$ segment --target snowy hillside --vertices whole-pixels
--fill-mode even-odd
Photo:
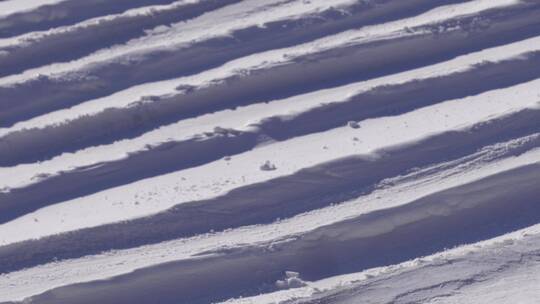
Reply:
[[[144,304],[249,304],[468,303],[475,304],[540,303],[540,0],[0,0],[0,303],[89,304],[139,303]]]

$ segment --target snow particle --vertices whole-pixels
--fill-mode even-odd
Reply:
[[[262,165],[260,166],[260,170],[265,171],[272,171],[277,169],[275,165],[269,161],[267,161]]]

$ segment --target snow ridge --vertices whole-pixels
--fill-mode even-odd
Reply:
[[[537,254],[540,244],[540,2],[533,0],[123,0],[54,1],[0,0],[0,303],[156,303],[226,303],[362,303],[368,300],[383,303],[493,303],[508,299],[495,287],[503,277],[511,290],[522,288],[523,302],[540,296],[534,286],[519,282],[539,279]],[[390,292],[384,286],[398,286]]]

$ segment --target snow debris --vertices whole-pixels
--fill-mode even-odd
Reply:
[[[282,280],[277,280],[275,284],[277,288],[281,289],[285,289],[296,288],[307,286],[306,282],[299,278],[300,274],[298,272],[290,271],[285,271],[285,278]]]
[[[267,160],[264,164],[260,166],[260,170],[265,171],[272,171],[277,169],[275,165],[269,161]]]

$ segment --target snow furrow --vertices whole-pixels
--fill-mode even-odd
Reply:
[[[113,61],[125,61],[124,64],[130,64],[130,60],[140,60],[140,54],[153,53],[168,53],[191,47],[197,43],[216,46],[214,39],[222,39],[233,36],[237,32],[241,34],[251,28],[264,27],[278,22],[280,27],[294,26],[296,19],[323,19],[318,22],[324,21],[324,12],[333,11],[334,6],[341,7],[343,4],[344,8],[356,1],[350,0],[339,0],[332,5],[322,0],[314,0],[305,5],[294,1],[283,1],[277,5],[270,0],[248,0],[219,8],[185,22],[180,21],[169,26],[158,26],[151,30],[146,31],[142,36],[124,43],[109,48],[106,43],[102,49],[85,56],[78,56],[69,60],[65,63],[49,64],[45,62],[32,69],[26,68],[24,73],[0,78],[3,85],[18,83],[36,78],[36,75],[41,77],[62,74],[83,69],[92,64],[99,65],[115,63]],[[43,36],[38,34],[37,37],[22,37],[17,42],[23,46],[27,44],[26,40],[46,41],[50,36],[55,37],[54,32]],[[8,47],[14,44],[12,38],[3,42]],[[206,35],[202,35],[201,29],[215,31]],[[164,36],[168,36],[166,45],[163,41]],[[18,60],[15,55],[10,61]],[[248,38],[240,36],[241,41]],[[151,14],[156,10],[151,10],[147,13]],[[86,24],[82,24],[82,28],[86,27]],[[340,18],[335,15],[333,19]],[[96,22],[89,22],[91,25]],[[77,30],[77,26],[73,30]]]
[[[263,294],[253,297],[231,299],[221,304],[273,304],[277,303],[290,304],[349,304],[375,300],[379,303],[400,303],[409,301],[428,303],[495,303],[503,298],[505,302],[518,299],[525,303],[533,302],[539,295],[534,276],[538,274],[535,258],[540,248],[538,244],[540,225],[535,225],[484,241],[462,246],[446,251],[395,265],[375,268],[361,272],[327,278],[319,281],[309,282],[305,287]],[[508,280],[515,281],[509,287]],[[390,292],[388,286],[395,286]],[[517,276],[527,276],[523,280]],[[519,286],[528,286],[525,290]]]
[[[159,27],[166,27],[174,23],[184,22],[219,8],[242,1],[240,0],[227,0],[219,1],[215,0],[193,1],[176,2],[167,6],[151,6],[122,14],[93,19],[77,25],[43,33],[33,33],[11,39],[0,41],[0,45],[5,44],[0,50],[3,54],[0,62],[1,76],[6,76],[24,71],[33,68],[57,62],[67,62],[113,46],[122,44],[145,35],[149,31]],[[65,52],[51,53],[50,50],[58,46],[60,44]]]
[[[455,145],[456,153],[448,156],[447,150],[448,143],[453,143],[464,134],[438,136],[410,147],[378,151],[386,156],[376,160],[367,160],[352,158],[307,169],[290,176],[270,181],[266,183],[237,189],[223,196],[213,199],[182,204],[164,213],[142,219],[84,230],[37,240],[4,248],[0,255],[0,269],[16,269],[63,258],[73,258],[109,250],[128,248],[183,237],[257,224],[270,223],[280,218],[286,218],[320,208],[324,208],[340,202],[364,197],[381,187],[407,181],[411,188],[419,182],[409,180],[415,178],[427,183],[428,177],[432,179],[441,178],[440,172],[445,172],[447,176],[476,168],[481,168],[480,164],[498,161],[505,158],[518,157],[540,147],[539,132],[519,139],[483,147],[478,143],[480,134],[487,135],[485,130],[467,138],[463,146]],[[7,236],[12,231],[24,229],[24,220],[3,229]],[[358,172],[380,172],[369,177],[359,176]],[[433,145],[433,150],[417,152],[424,149],[423,144]],[[93,240],[88,244],[76,244],[78,239]],[[424,160],[428,158],[441,161],[439,165]],[[499,133],[501,128],[495,131],[491,125],[489,133]],[[25,251],[25,256],[17,255],[18,251]],[[53,225],[52,221],[44,224],[40,219],[41,224]],[[412,170],[416,170],[414,174],[405,174]],[[279,189],[280,194],[271,196]],[[498,134],[496,140],[504,139]],[[291,200],[295,202],[294,206],[290,205]],[[74,244],[67,247],[61,244]],[[422,167],[427,169],[413,169]]]
[[[206,86],[226,81],[225,79],[242,76],[241,71],[255,71],[260,68],[256,58],[249,57],[233,61],[218,68],[206,71],[198,75],[136,86],[103,98],[88,101],[80,105],[64,110],[52,112],[17,124],[13,127],[0,129],[0,137],[8,134],[30,129],[44,129],[56,125],[65,124],[84,116],[95,116],[110,108],[125,108],[137,106],[144,106],[160,96],[169,96],[189,90],[198,90]],[[354,86],[360,85],[366,87],[361,89],[366,90],[372,87],[383,85],[393,85],[415,80],[421,80],[464,72],[484,62],[498,62],[507,60],[540,50],[540,37],[534,37],[529,39],[460,56],[454,59],[425,67],[383,77],[359,84],[350,84]],[[135,103],[144,99],[145,103]],[[319,91],[315,94],[323,94],[324,91]]]
[[[0,38],[11,37],[35,31],[44,31],[63,26],[74,24],[92,18],[118,13],[148,5],[167,4],[179,1],[176,0],[88,0],[84,1],[70,0],[38,0],[31,4],[28,0],[17,0],[17,4],[22,6],[18,8],[12,3],[16,1],[8,1],[4,3],[0,3]],[[191,2],[199,0],[179,0],[182,2]],[[25,1],[29,4],[21,5]],[[40,5],[32,7],[31,5]]]
[[[158,280],[157,284],[174,281],[177,289],[166,289],[168,294],[177,297],[201,297],[208,293],[201,292],[202,284],[207,288],[209,281],[215,287],[212,277],[220,273],[227,274],[238,273],[232,283],[245,284],[265,284],[271,291],[273,281],[286,269],[302,268],[304,273],[323,271],[327,269],[310,266],[317,260],[309,259],[298,261],[302,256],[320,255],[324,256],[336,249],[334,262],[357,263],[358,270],[367,267],[366,263],[380,263],[383,256],[382,265],[390,265],[393,261],[384,259],[385,254],[378,253],[380,257],[373,259],[336,259],[340,255],[355,254],[363,245],[374,250],[361,251],[366,256],[377,255],[377,250],[385,250],[384,243],[401,249],[410,248],[427,253],[443,246],[452,246],[452,242],[466,242],[465,238],[476,238],[494,234],[493,230],[484,230],[474,234],[460,233],[461,229],[481,228],[484,221],[499,219],[506,212],[523,216],[524,208],[508,208],[512,205],[538,203],[533,201],[507,200],[508,197],[516,198],[538,190],[534,183],[536,176],[540,174],[537,149],[518,157],[513,157],[471,170],[466,173],[423,185],[416,183],[409,188],[401,188],[398,183],[390,193],[376,193],[365,198],[365,203],[360,205],[357,201],[333,207],[326,213],[317,212],[266,226],[247,227],[192,239],[181,240],[122,251],[117,251],[84,258],[58,262],[1,275],[0,288],[12,288],[12,298],[21,298],[57,286],[98,279],[129,272],[136,268],[164,262],[185,259],[174,264],[166,264],[107,281],[102,281],[103,288],[121,281],[134,285],[140,280],[124,280],[132,275],[136,277],[158,272],[168,278],[170,272],[177,273],[176,279]],[[422,239],[422,234],[410,233],[400,234],[396,226],[410,226],[413,231],[419,230],[433,237],[442,231],[459,237],[432,246],[410,246],[407,239]],[[490,206],[500,205],[491,212],[482,212],[487,216],[481,221],[469,221],[470,217]],[[528,181],[501,196],[505,185],[516,179]],[[194,275],[200,278],[196,288],[181,277]],[[255,270],[249,273],[260,273],[256,280],[246,281],[248,269]],[[331,250],[309,250],[310,246],[317,246],[319,241]],[[381,214],[395,214],[397,219],[388,223]],[[341,239],[333,236],[339,229],[347,230]],[[381,235],[395,240],[388,242],[376,242]],[[505,219],[510,224],[514,221],[518,223],[519,217],[510,216]],[[194,270],[189,269],[205,263],[212,266]],[[218,250],[216,255],[203,255],[210,250]],[[463,193],[479,193],[473,196],[463,198]],[[350,225],[369,228],[367,229],[351,229]],[[312,273],[312,278],[316,279],[323,274]],[[511,229],[510,225],[503,225],[500,230]],[[406,238],[396,241],[396,233]],[[193,286],[193,290],[187,292],[184,286]],[[230,272],[227,267],[238,267],[236,271]],[[528,213],[529,217],[538,217],[537,213]],[[198,254],[204,254],[196,259],[188,259]],[[146,290],[142,285],[132,290]],[[35,278],[28,285],[27,277]],[[452,224],[455,218],[464,220]],[[58,292],[52,298],[59,301]],[[388,208],[390,202],[398,206]],[[176,271],[177,267],[181,267],[184,271]],[[258,242],[258,247],[249,245]],[[211,271],[223,267],[222,271]],[[345,206],[341,213],[336,211]],[[401,195],[401,199],[396,198],[397,193]],[[493,191],[485,192],[486,187]],[[358,210],[352,213],[350,208]],[[304,255],[299,251],[308,251]],[[61,274],[58,269],[65,269]],[[146,283],[152,280],[141,280]]]
[[[538,298],[540,229],[540,0],[0,0],[0,303],[78,304],[95,303],[283,304],[422,303],[426,304],[533,302]]]
[[[250,123],[248,129],[242,130],[208,128],[208,133],[181,141],[168,141],[138,152],[131,152],[127,157],[116,160],[98,161],[96,150],[57,159],[49,163],[41,163],[18,167],[0,172],[5,178],[0,186],[9,189],[9,193],[0,194],[0,199],[6,211],[2,217],[3,221],[13,218],[38,207],[126,184],[139,180],[201,165],[253,149],[267,138],[281,141],[346,125],[347,121],[369,119],[387,115],[397,115],[456,97],[460,98],[488,89],[493,85],[501,86],[505,83],[497,80],[501,69],[506,70],[510,62],[513,66],[510,70],[520,71],[517,77],[510,77],[514,82],[529,77],[528,68],[534,75],[540,62],[525,60],[529,57],[522,56],[520,60],[504,62],[500,65],[483,64],[480,69],[472,69],[466,72],[467,78],[459,73],[444,77],[435,77],[422,83],[417,80],[398,85],[384,87],[350,96],[342,102],[325,103],[309,111],[280,117],[262,118],[257,123],[256,116],[248,113],[268,113],[258,108],[237,116],[225,111],[222,115],[235,124],[243,121],[237,117],[247,117],[255,122]],[[187,132],[190,125],[207,126],[220,121],[217,115],[207,117],[206,123],[202,120],[191,121],[184,127],[179,126],[175,129]],[[128,151],[118,143],[102,151],[104,156],[111,156],[110,151]],[[296,101],[288,101],[297,103],[302,100],[312,100],[319,93],[306,96]],[[482,83],[476,84],[471,92],[470,86],[476,79],[482,79]],[[86,163],[78,156],[86,156],[93,162]],[[17,212],[11,206],[18,204],[21,211]],[[435,97],[427,88],[435,90],[439,93]],[[356,145],[363,145],[361,138],[356,138]],[[334,120],[326,118],[329,112],[333,114]],[[66,167],[62,168],[54,166],[54,162]],[[326,102],[330,101],[328,95],[323,95]],[[273,108],[283,108],[279,102]],[[57,171],[44,171],[48,167]],[[18,182],[23,187],[15,189]],[[177,155],[185,155],[182,159],[178,159]],[[26,206],[20,205],[19,201],[24,201]],[[76,167],[70,168],[70,162]],[[19,178],[7,178],[15,175]],[[235,125],[225,125],[229,128]],[[44,138],[50,140],[50,135]],[[491,77],[495,81],[488,81]],[[9,147],[13,148],[13,142]]]
[[[444,102],[397,116],[365,121],[362,128],[356,129],[345,126],[327,131],[303,136],[266,146],[237,155],[230,161],[215,161],[202,166],[163,175],[104,191],[95,196],[91,195],[68,203],[80,212],[88,212],[85,218],[86,223],[77,220],[76,225],[93,226],[108,222],[113,219],[120,220],[146,215],[151,209],[153,214],[177,204],[179,195],[188,201],[221,194],[240,186],[255,183],[290,174],[305,167],[311,167],[319,163],[352,155],[367,154],[381,148],[413,140],[418,140],[429,135],[461,128],[483,120],[528,108],[537,106],[539,98],[537,90],[539,79],[506,89],[490,91],[477,96]],[[13,213],[19,215],[22,210],[28,211],[49,204],[48,196],[54,199],[54,195],[43,193],[34,198],[32,191],[25,199],[15,200],[8,199],[26,193],[23,189],[12,193],[8,192],[1,195],[6,198],[1,215],[5,220],[13,218]],[[260,171],[259,167],[266,160],[272,160],[280,170],[268,171]],[[207,172],[228,172],[210,179],[204,177]],[[125,206],[131,206],[138,201],[145,202],[136,208],[125,209]],[[276,157],[281,151],[288,151],[287,158]],[[428,115],[431,119],[414,120],[421,115]],[[375,137],[371,134],[385,133],[385,137]],[[119,145],[115,151],[123,151],[123,147]],[[86,205],[93,210],[84,211]],[[311,153],[308,151],[322,151],[322,153]],[[230,171],[230,167],[236,168],[235,172]],[[115,204],[115,200],[120,200],[121,204]],[[83,203],[89,199],[92,203]],[[137,198],[139,195],[147,199]],[[360,142],[354,141],[355,136]]]
[[[57,109],[68,107],[90,99],[101,97],[138,84],[197,73],[240,57],[274,48],[285,47],[296,44],[310,36],[320,28],[307,20],[268,22],[265,27],[254,26],[229,34],[228,38],[218,37],[178,49],[151,49],[146,52],[139,52],[96,64],[89,64],[78,72],[58,73],[63,69],[56,64],[53,68],[59,76],[45,76],[42,71],[30,71],[31,76],[40,73],[40,77],[0,89],[0,93],[6,101],[4,105],[8,110],[1,112],[3,126],[9,126],[17,122]],[[411,17],[409,21],[376,25],[320,39],[277,52],[270,52],[267,59],[257,58],[257,62],[283,56],[283,51],[296,62],[301,61],[303,52],[310,62],[319,56],[310,57],[305,54],[320,53],[323,58],[313,65],[308,65],[302,68],[299,83],[304,76],[324,68],[329,70],[320,77],[337,77],[336,81],[343,83],[379,75],[385,71],[393,72],[414,67],[404,65],[422,54],[411,54],[395,55],[395,62],[387,69],[373,75],[382,58],[373,57],[373,64],[364,67],[368,70],[360,75],[351,75],[351,64],[345,66],[340,60],[335,65],[331,57],[324,60],[325,56],[336,56],[341,52],[332,49],[340,46],[343,51],[347,52],[345,45],[367,44],[367,40],[391,39],[384,46],[360,48],[346,57],[350,63],[364,65],[366,56],[371,56],[375,50],[383,56],[384,52],[398,48],[407,49],[413,44],[429,43],[422,58],[415,66],[429,64],[481,49],[515,41],[535,35],[533,30],[516,35],[511,33],[525,26],[533,28],[530,23],[536,23],[540,8],[533,5],[520,5],[504,11],[490,11],[478,16],[472,14],[477,10],[490,8],[471,5],[469,16],[466,9],[459,11],[453,5],[440,12],[436,9],[416,17]],[[457,42],[453,49],[447,49],[445,44],[435,45],[429,41],[435,38],[432,26],[408,33],[404,31],[408,23],[412,26],[424,25],[447,19],[452,20],[462,15],[464,25],[451,33],[441,34],[448,37],[447,43]],[[492,19],[494,26],[480,28],[476,18]],[[299,84],[297,90],[314,90],[313,83]],[[471,36],[458,35],[459,29],[465,33],[476,29]],[[445,48],[448,53],[444,58],[438,57]],[[285,73],[286,67],[272,69]],[[44,89],[54,94],[42,94]],[[393,39],[391,35],[402,37]],[[288,27],[284,33],[283,26]]]
[[[241,132],[243,127],[235,116],[246,117],[245,111],[253,110],[250,119],[259,129],[255,137],[264,135],[279,140],[309,133],[322,131],[345,124],[351,120],[360,120],[377,116],[393,115],[448,99],[463,97],[524,82],[540,76],[538,55],[536,51],[540,48],[539,38],[532,38],[509,45],[486,50],[460,57],[450,61],[398,74],[290,98],[282,101],[272,101],[267,105],[259,106],[257,113],[250,107],[237,109],[233,112],[221,111],[182,123],[174,123],[160,129],[161,134],[167,129],[182,129],[183,141],[203,132],[210,132],[209,126],[189,136],[185,124],[205,126],[204,120],[212,120],[216,127],[233,128]],[[101,145],[117,140],[134,137],[165,124],[200,114],[205,114],[244,104],[243,99],[249,103],[268,99],[260,93],[274,91],[274,87],[265,88],[276,83],[262,80],[250,83],[260,70],[255,75],[240,77],[231,75],[228,79],[213,80],[216,84],[193,90],[188,93],[161,98],[157,97],[151,101],[134,103],[125,108],[108,108],[93,115],[79,112],[72,113],[78,118],[50,124],[56,116],[45,116],[40,120],[47,125],[40,128],[29,128],[30,124],[22,124],[11,129],[6,129],[0,140],[6,144],[0,148],[0,165],[7,166],[44,160],[66,152],[73,152],[94,145]],[[314,101],[306,105],[305,113],[296,112],[297,119],[291,118],[293,111],[306,103],[301,100]],[[336,120],[320,120],[316,116],[324,116],[327,111],[334,111]],[[276,112],[278,103],[295,104],[287,107],[288,112]],[[435,96],[422,88],[437,87],[437,92],[448,92]],[[513,71],[502,80],[498,75],[503,70]],[[236,124],[221,121],[220,116],[228,118]],[[385,93],[382,100],[377,95],[382,89]],[[37,172],[30,165],[23,170]],[[356,91],[365,91],[371,87],[372,92],[353,93]],[[285,122],[280,116],[289,115]],[[175,139],[169,137],[167,146]],[[115,95],[110,100],[121,99]],[[473,81],[479,82],[474,86],[470,86]],[[95,157],[94,162],[103,162]],[[60,158],[55,161],[66,162]],[[275,76],[263,76],[270,79]],[[105,107],[111,103],[102,103]],[[289,130],[296,130],[293,135]]]

